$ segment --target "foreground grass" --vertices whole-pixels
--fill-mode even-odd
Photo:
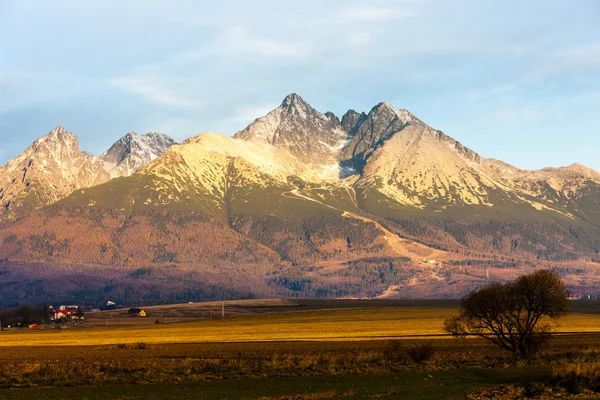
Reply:
[[[443,324],[444,319],[456,314],[456,310],[447,308],[366,308],[364,309],[346,309],[307,311],[256,315],[222,320],[207,320],[175,324],[163,324],[109,328],[45,330],[40,331],[12,330],[0,333],[0,346],[68,346],[130,344],[141,342],[153,344],[169,343],[223,342],[288,341],[317,340],[356,340],[387,339],[400,337],[445,335]],[[600,332],[600,314],[572,314],[561,320],[561,324],[558,328],[558,332]]]
[[[73,387],[46,389],[8,390],[0,394],[2,400],[41,398],[49,400],[71,398],[95,400],[106,399],[195,399],[206,400],[213,399],[234,400],[257,399],[267,400],[334,399],[399,399],[410,400],[459,398],[477,388],[484,388],[497,384],[521,384],[539,381],[550,377],[548,368],[528,367],[509,370],[471,369],[436,372],[411,372],[366,376],[333,376],[286,377],[262,379],[239,379],[233,384],[229,381],[199,382],[174,385],[157,384],[151,385],[125,386],[117,385],[97,388],[83,387]]]
[[[261,399],[266,400],[339,399],[427,399],[464,398],[467,393],[476,393],[473,398],[523,398],[509,393],[526,393],[525,384],[537,383],[550,391],[559,390],[561,395],[596,389],[599,379],[597,361],[600,357],[600,334],[565,335],[553,338],[550,348],[524,363],[515,363],[511,356],[482,339],[460,340],[441,336],[444,319],[457,311],[449,307],[377,308],[371,307],[264,314],[220,320],[207,320],[185,323],[86,329],[78,328],[39,331],[17,330],[0,332],[0,399],[58,398],[105,399]],[[600,332],[600,314],[574,314],[562,320],[560,331]],[[485,397],[488,389],[495,393],[494,385],[505,385],[510,397]]]

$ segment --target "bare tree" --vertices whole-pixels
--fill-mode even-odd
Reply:
[[[568,313],[568,300],[569,293],[559,276],[555,273],[548,270],[542,270],[520,277],[515,281],[503,284],[499,283],[493,283],[474,291],[462,298],[460,314],[456,317],[450,318],[445,321],[445,330],[457,336],[475,335],[489,340],[503,348],[510,351],[518,358],[524,358],[537,351],[548,338],[551,333],[550,321],[555,321]]]

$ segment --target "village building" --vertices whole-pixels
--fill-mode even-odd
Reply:
[[[133,316],[135,316],[146,317],[147,315],[146,311],[142,309],[138,308],[130,308],[128,311],[128,315]]]
[[[60,311],[74,310],[76,311],[79,307],[80,306],[74,305],[61,305],[59,308]]]
[[[76,305],[61,305],[57,310],[53,310],[50,318],[55,321],[66,320],[81,320],[85,318],[80,313],[80,307]]]
[[[76,310],[63,310],[59,309],[54,311],[53,319],[56,320],[62,319],[65,318],[72,318],[72,316],[78,311]]]

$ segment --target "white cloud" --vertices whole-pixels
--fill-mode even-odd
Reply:
[[[388,20],[395,20],[415,16],[415,13],[411,11],[388,7],[360,6],[355,6],[344,9],[338,14],[337,18],[342,21],[349,22],[372,22]]]
[[[168,62],[183,63],[204,58],[217,56],[234,57],[245,57],[252,56],[256,58],[285,59],[299,59],[307,57],[311,54],[311,47],[308,43],[300,41],[275,39],[262,36],[251,31],[247,28],[243,26],[235,26],[226,28],[221,32],[213,40],[202,46],[176,54],[169,58]]]
[[[367,44],[371,42],[371,38],[372,36],[370,32],[364,31],[359,31],[355,32],[352,32],[348,34],[348,43],[351,45],[363,45]]]
[[[508,124],[539,123],[553,120],[557,121],[563,119],[567,116],[563,102],[559,101],[551,101],[543,104],[537,104],[539,103],[501,107],[503,106],[499,106],[495,108],[486,109],[480,114],[480,118],[488,124]]]
[[[535,107],[523,107],[525,108],[505,109],[500,109],[492,110],[488,115],[494,122],[503,123],[526,122],[531,122],[537,120],[541,117],[540,110]]]
[[[220,49],[225,52],[231,52],[239,54],[252,54],[267,57],[302,58],[310,54],[310,48],[304,43],[296,41],[286,41],[267,38],[256,35],[243,26],[238,26],[227,29],[223,35]]]
[[[600,70],[600,42],[590,42],[574,46],[572,44],[554,49],[546,53],[539,54],[530,77],[531,79],[542,78],[551,75],[561,74],[567,72],[571,73],[581,71]]]
[[[187,108],[198,108],[202,107],[202,103],[192,98],[184,96],[174,92],[173,89],[164,89],[158,86],[156,82],[159,80],[157,76],[143,75],[115,78],[110,80],[110,84],[127,92],[141,95],[146,100],[152,102]]]

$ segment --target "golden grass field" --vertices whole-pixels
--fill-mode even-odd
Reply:
[[[387,307],[383,308],[350,308],[346,309],[301,311],[257,314],[224,319],[198,320],[191,322],[127,326],[84,328],[69,328],[58,330],[10,330],[0,333],[0,346],[68,346],[128,344],[142,342],[150,344],[215,342],[303,341],[345,341],[418,337],[444,335],[443,324],[445,318],[456,315],[457,310],[452,308],[408,307]],[[583,314],[574,313],[560,320],[557,332],[600,332],[600,314]]]

